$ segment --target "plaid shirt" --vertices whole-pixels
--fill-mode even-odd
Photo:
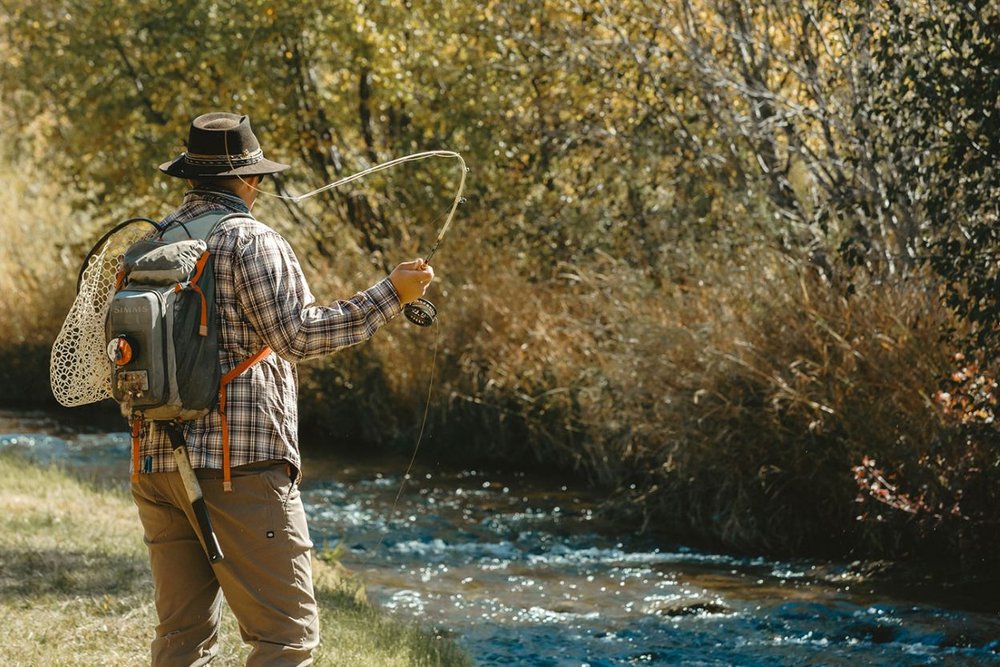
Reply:
[[[324,355],[371,338],[375,332],[402,311],[398,296],[388,277],[348,300],[325,306],[316,305],[294,253],[284,238],[252,217],[241,199],[219,191],[193,190],[187,193],[182,205],[162,222],[186,221],[213,210],[246,214],[221,223],[206,244],[213,254],[220,336],[220,360],[223,374],[267,345],[274,352],[233,380],[227,387],[227,413],[232,467],[268,460],[285,460],[302,470],[297,435],[297,376],[295,362]],[[215,411],[186,425],[185,436],[193,468],[222,469],[222,434],[219,412]],[[176,471],[167,433],[149,427],[143,432],[140,453],[140,473]]]

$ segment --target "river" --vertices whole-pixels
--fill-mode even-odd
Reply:
[[[865,576],[865,565],[739,557],[657,544],[603,523],[595,512],[599,499],[587,491],[520,473],[449,469],[435,461],[416,466],[400,492],[406,461],[306,457],[303,495],[316,548],[331,549],[364,581],[370,598],[385,610],[454,638],[482,665],[598,666],[637,665],[1000,665],[1000,603],[970,602],[943,593],[932,596]],[[55,462],[92,475],[127,481],[128,443],[127,435],[71,426],[46,413],[0,410],[0,450],[15,450],[38,462]]]

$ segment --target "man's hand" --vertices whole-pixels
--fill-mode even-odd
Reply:
[[[421,297],[425,294],[427,287],[434,278],[433,268],[422,259],[418,259],[399,264],[391,273],[389,277],[403,305],[407,304]]]

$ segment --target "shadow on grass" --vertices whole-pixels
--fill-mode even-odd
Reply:
[[[90,551],[53,549],[37,549],[0,547],[0,597],[9,598],[52,594],[70,596],[93,596],[130,593],[149,586],[150,577],[147,562],[142,559]]]

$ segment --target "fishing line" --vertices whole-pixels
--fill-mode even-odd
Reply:
[[[387,522],[391,521],[398,508],[398,504],[404,491],[416,461],[420,446],[423,440],[429,415],[429,411],[436,375],[437,360],[441,337],[441,328],[439,323],[436,330],[431,366],[431,370],[422,418],[415,446],[408,464],[402,476],[400,485],[397,491],[391,507],[387,515]],[[383,532],[367,559],[361,560],[362,564],[367,564],[375,557],[385,540],[385,532]]]
[[[421,423],[415,447],[409,463],[403,476],[403,481],[395,497],[390,513],[394,512],[416,460],[417,454],[424,435],[427,422],[436,373],[436,368],[439,345],[441,337],[440,326],[437,326],[431,365],[431,372],[428,384],[427,394]]]

